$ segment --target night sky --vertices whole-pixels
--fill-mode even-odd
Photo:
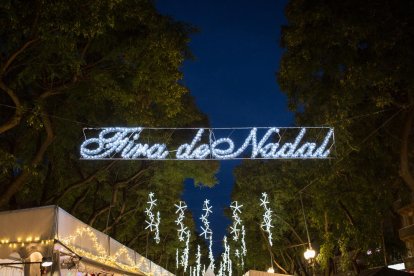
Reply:
[[[162,13],[195,26],[200,31],[191,37],[190,48],[196,59],[192,61],[186,61],[183,68],[184,76],[184,83],[190,90],[202,112],[208,115],[212,127],[244,127],[291,126],[293,122],[293,115],[287,110],[287,98],[281,93],[276,81],[276,74],[283,49],[280,48],[280,26],[285,23],[283,11],[287,1],[272,0],[203,0],[199,1],[189,0],[157,0],[157,9]],[[223,210],[229,206],[234,179],[232,174],[233,168],[241,161],[221,161],[220,171],[217,176],[219,183],[213,188],[195,188],[191,180],[186,182],[183,197],[193,214],[197,224],[201,223],[199,219],[204,199],[209,199],[213,207],[213,213],[210,217],[211,227],[213,231],[214,247],[215,254],[221,251],[221,241],[226,232],[226,228],[230,221],[223,215]]]

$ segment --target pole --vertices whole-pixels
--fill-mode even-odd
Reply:
[[[304,219],[305,227],[308,241],[309,249],[313,248],[311,247],[311,243],[308,229],[307,224],[304,208],[303,203],[302,196],[302,192],[300,192],[300,198],[302,210],[303,215]]]

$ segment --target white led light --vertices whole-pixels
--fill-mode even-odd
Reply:
[[[224,274],[224,268],[223,261],[220,261],[219,269],[218,276],[223,276]]]
[[[233,223],[231,227],[230,225],[230,234],[233,234],[233,239],[236,243],[237,246],[240,246],[240,249],[236,247],[235,251],[234,255],[235,255],[238,262],[237,265],[242,267],[243,269],[244,265],[244,257],[246,257],[247,253],[247,251],[245,241],[245,229],[243,224],[242,226],[242,221],[240,218],[239,214],[241,214],[241,207],[243,207],[243,205],[239,205],[237,201],[233,201],[230,206],[232,213]],[[241,233],[241,237],[240,239],[240,235]]]
[[[213,242],[212,239],[212,235],[210,235],[209,240],[209,253],[208,257],[210,262],[210,266],[213,271],[214,271],[215,267],[214,261],[214,257],[212,247]]]
[[[180,264],[179,259],[179,250],[177,247],[176,252],[176,269],[178,269]]]
[[[179,240],[180,241],[184,241],[184,237],[186,230],[187,232],[187,228],[184,224],[183,221],[185,217],[184,213],[187,208],[187,206],[184,201],[180,201],[179,204],[180,205],[175,205],[177,209],[176,212],[177,214],[178,212],[178,217],[176,221],[175,222],[178,227],[177,232]]]
[[[197,246],[196,261],[196,275],[199,276],[200,276],[201,270],[201,258],[200,245]]]
[[[154,193],[150,192],[148,196],[148,199],[147,204],[150,205],[146,208],[145,213],[147,216],[148,220],[144,220],[147,225],[145,228],[150,230],[150,232],[155,232],[154,240],[155,240],[157,244],[160,242],[159,229],[160,222],[161,220],[160,216],[160,212],[156,212],[157,216],[155,218],[153,211],[154,207],[157,206],[155,197]]]
[[[234,241],[238,241],[240,232],[240,230],[239,226],[241,225],[241,220],[239,216],[239,215],[241,212],[240,208],[244,205],[238,205],[238,203],[239,202],[235,201],[231,203],[230,208],[232,209],[232,213],[233,223],[231,227],[230,228],[230,234],[233,234],[233,239]]]
[[[184,272],[186,272],[188,267],[189,251],[189,247],[190,237],[191,235],[189,230],[187,230],[186,233],[186,246],[183,251],[183,253],[181,257],[181,265],[183,266],[184,270]],[[190,268],[190,272],[191,274],[191,270]]]
[[[247,250],[245,240],[245,229],[243,224],[242,226],[242,231],[241,229],[242,234],[241,241],[241,266],[243,270],[244,268],[244,259],[247,255]]]
[[[227,241],[227,237],[225,236],[223,239],[224,247],[224,251],[222,254],[222,263],[220,263],[220,269],[221,275],[226,275],[231,276],[232,274],[232,261],[230,257],[230,246]],[[226,273],[227,271],[227,275]]]
[[[203,209],[204,213],[200,218],[203,224],[203,226],[199,227],[203,230],[202,231],[199,236],[204,236],[204,239],[208,239],[209,243],[209,255],[208,255],[212,269],[214,270],[215,267],[214,262],[214,258],[212,250],[212,239],[213,233],[211,229],[210,228],[210,224],[208,218],[209,216],[212,212],[212,206],[209,205],[210,201],[206,199],[203,204]]]
[[[263,192],[262,194],[262,198],[260,200],[261,202],[260,207],[261,205],[264,209],[263,220],[261,226],[263,229],[264,227],[264,231],[268,233],[268,238],[270,246],[272,246],[272,235],[271,228],[273,227],[272,224],[272,211],[267,205],[269,204],[268,197],[267,193]]]
[[[193,157],[191,153],[191,151],[195,146],[201,139],[203,132],[204,134],[204,129],[199,129],[196,135],[193,139],[191,143],[192,144],[184,144],[178,147],[176,154],[177,159],[184,159],[182,160],[189,159],[193,159]]]
[[[189,160],[196,160],[215,159],[219,160],[232,159],[319,159],[328,158],[331,151],[330,149],[334,143],[333,138],[334,130],[330,128],[319,147],[316,142],[302,142],[308,128],[298,128],[299,132],[292,142],[281,143],[282,138],[280,128],[268,128],[264,136],[258,142],[257,132],[259,128],[251,128],[250,132],[240,147],[236,148],[234,141],[228,137],[222,138],[214,139],[213,129],[209,129],[208,143],[203,144],[199,144],[206,129],[202,128],[198,129],[191,143],[186,143],[179,146],[175,151],[175,157],[171,155],[166,144],[162,143],[147,144],[139,142],[141,132],[145,130],[143,127],[132,128],[115,127],[113,128],[102,128],[97,138],[91,138],[87,139],[81,144],[80,151],[81,157],[85,159],[106,159],[110,158],[121,159],[139,159],[162,160],[166,159]],[[244,157],[248,147],[251,147],[250,157]],[[277,137],[278,143],[268,142],[273,137]]]
[[[242,240],[241,238],[242,244],[242,252],[243,256],[246,256],[247,254],[247,250],[245,242],[245,229],[243,224],[242,226]]]

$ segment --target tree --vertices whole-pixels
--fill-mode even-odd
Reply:
[[[326,197],[324,206],[329,211],[336,207],[344,212],[348,225],[342,227],[342,243],[336,244],[344,254],[351,249],[357,252],[367,248],[364,244],[381,236],[375,228],[379,229],[394,201],[402,198],[405,191],[402,182],[412,191],[412,156],[409,149],[413,146],[409,137],[413,132],[412,117],[414,113],[413,98],[413,84],[410,76],[413,71],[413,66],[407,62],[413,55],[412,44],[412,19],[413,5],[408,1],[393,2],[389,1],[344,1],[340,3],[326,3],[322,1],[290,1],[286,11],[289,25],[283,30],[282,41],[287,50],[283,58],[278,76],[281,87],[288,95],[292,109],[297,111],[297,123],[329,124],[335,127],[338,160],[333,162],[323,176],[324,180],[318,181],[322,187],[332,192]],[[328,244],[329,236],[337,237],[328,226],[337,221],[328,215],[324,241]],[[341,194],[334,207],[330,198],[337,198],[335,191]],[[359,219],[369,215],[370,222]],[[317,221],[324,222],[321,214]],[[359,241],[351,245],[352,240]],[[384,245],[378,245],[384,250]]]
[[[138,161],[125,162],[113,161],[80,161],[78,152],[82,134],[82,126],[95,127],[121,125],[130,126],[195,126],[208,124],[206,117],[200,113],[186,88],[179,83],[182,75],[179,69],[184,59],[190,57],[187,45],[192,28],[157,13],[150,0],[96,1],[39,1],[3,1],[0,5],[0,167],[0,205],[3,209],[27,207],[48,204],[58,204],[89,224],[111,235],[141,252],[145,252],[149,242],[144,227],[144,212],[146,199],[149,191],[154,191],[159,198],[160,208],[164,213],[171,212],[182,191],[182,182],[187,178],[194,178],[197,184],[214,185],[217,163],[209,162],[192,163],[188,162],[170,163]],[[171,230],[173,219],[165,214],[161,230],[163,238],[161,247],[151,247],[149,254],[163,262],[168,263],[168,254],[175,254],[167,244]]]
[[[290,0],[286,9],[287,24],[282,30],[282,45],[285,49],[278,74],[278,80],[282,90],[287,94],[291,110],[296,111],[296,125],[329,126],[335,127],[335,158],[327,161],[292,161],[275,164],[274,160],[258,167],[268,167],[266,171],[257,172],[258,168],[244,163],[236,176],[236,184],[242,189],[247,189],[246,174],[256,175],[254,184],[268,183],[272,191],[281,191],[285,184],[296,192],[296,200],[283,203],[299,206],[297,198],[302,194],[312,242],[319,250],[319,262],[329,274],[334,270],[362,269],[356,262],[364,261],[365,265],[384,264],[384,258],[400,258],[403,247],[394,228],[398,219],[394,206],[411,200],[413,190],[413,118],[414,114],[413,71],[413,24],[412,17],[414,6],[410,1],[346,1]],[[304,240],[303,220],[296,211],[284,217]],[[367,256],[366,251],[373,251],[373,255]],[[341,260],[342,267],[338,267],[337,259]],[[273,192],[276,198],[283,196]],[[293,191],[284,191],[289,195]],[[272,175],[271,181],[266,180]]]
[[[392,149],[390,154],[397,155],[399,165],[397,171],[409,189],[414,190],[412,171],[411,140],[414,112],[413,83],[410,77],[413,72],[413,65],[408,61],[413,56],[412,43],[412,22],[411,15],[414,8],[410,1],[385,1],[366,1],[362,3],[355,1],[344,1],[340,3],[325,3],[321,1],[291,1],[288,6],[286,12],[290,24],[283,31],[283,46],[288,49],[282,60],[278,78],[282,88],[288,95],[292,109],[298,112],[298,123],[310,121],[321,124],[332,124],[340,131],[339,142],[345,143],[345,151],[356,152],[362,147],[360,143],[370,142],[363,145],[364,147],[379,148],[372,138],[383,137],[378,142]],[[366,131],[361,131],[357,128],[364,124]]]

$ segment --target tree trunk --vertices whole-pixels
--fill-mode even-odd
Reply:
[[[264,233],[263,229],[260,226],[260,232],[262,233],[262,237],[264,238],[266,245],[273,262],[284,274],[288,274],[288,273],[275,259],[275,257],[268,240]]]
[[[406,184],[414,194],[414,178],[410,168],[409,157],[409,143],[413,141],[410,140],[410,136],[413,124],[414,116],[414,107],[411,107],[408,111],[403,130],[400,157],[400,175]]]

